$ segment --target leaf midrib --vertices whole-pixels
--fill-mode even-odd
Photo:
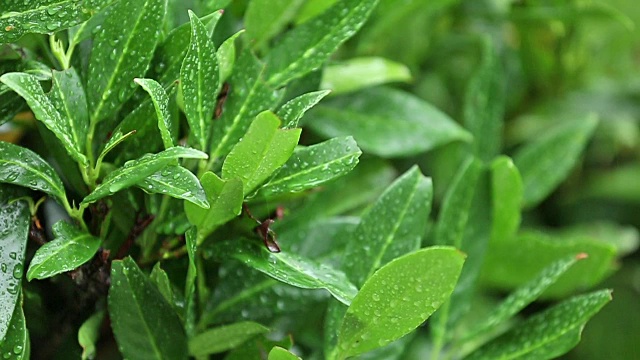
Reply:
[[[64,197],[61,195],[66,193],[65,192],[55,184],[51,182],[49,177],[37,176],[39,174],[45,172],[36,171],[38,170],[31,167],[15,161],[8,159],[4,159],[0,158],[0,162],[3,162],[12,164],[26,169],[32,173],[36,174],[36,176],[44,180],[50,185],[58,192],[57,196],[58,196],[60,200],[64,200]],[[18,183],[13,183],[16,184]],[[18,184],[21,185],[23,184]]]
[[[311,173],[325,166],[330,165],[341,162],[349,158],[362,154],[361,150],[355,152],[346,154],[343,156],[338,158],[334,158],[331,160],[326,162],[320,163],[316,165],[289,175],[284,177],[275,179],[275,180],[270,182],[265,188],[282,183],[283,182]]]

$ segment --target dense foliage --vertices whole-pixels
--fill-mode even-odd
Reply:
[[[595,0],[260,0],[242,1],[220,0],[5,0],[0,11],[0,351],[4,358],[270,359],[548,359],[566,354],[580,342],[587,321],[586,339],[567,357],[637,359],[639,267],[637,259],[640,143],[638,93],[640,36],[633,29],[640,15],[631,2]]]

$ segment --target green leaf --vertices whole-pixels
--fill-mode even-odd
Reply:
[[[5,339],[6,335],[13,333],[10,326],[15,322],[19,322],[19,319],[12,319],[18,310],[22,313],[21,306],[17,305],[22,281],[25,256],[30,224],[30,217],[29,208],[25,201],[12,201],[13,199],[24,196],[24,192],[20,192],[21,189],[2,185],[0,189],[0,240],[2,244],[2,250],[0,254],[0,282],[2,286],[0,293],[0,339]]]
[[[54,169],[38,155],[30,150],[13,144],[0,141],[0,182],[8,183],[26,187],[49,194],[62,204],[67,203],[64,186]]]
[[[272,253],[256,241],[251,242],[247,240],[225,241],[216,245],[216,256],[222,259],[233,258],[279,281],[304,289],[326,289],[341,303],[348,305],[356,294],[358,289],[347,279],[345,274],[325,264],[315,262],[291,253]]]
[[[277,341],[270,340],[264,336],[258,336],[252,341],[245,343],[242,347],[238,347],[232,350],[229,354],[225,356],[224,360],[241,360],[259,358],[263,358],[267,350],[276,346],[289,349],[293,346],[293,341],[291,337],[284,337],[284,339]]]
[[[381,87],[369,89],[335,98],[315,108],[307,117],[307,122],[312,129],[327,137],[332,137],[352,135],[364,151],[384,157],[394,157],[415,155],[454,141],[467,141],[471,139],[470,135],[445,114],[422,100],[402,91]]]
[[[506,96],[503,75],[503,68],[489,37],[483,37],[481,43],[482,57],[478,69],[470,80],[465,94],[464,121],[465,127],[473,134],[474,138],[472,146],[474,155],[483,161],[487,162],[500,153],[502,142],[502,137]]]
[[[64,221],[60,221],[53,225],[54,240],[45,244],[37,250],[30,264],[27,274],[27,279],[30,281],[34,279],[44,279],[76,268],[88,261],[93,257],[98,250],[101,244],[101,239],[80,230]]]
[[[168,166],[163,169],[155,172],[141,181],[136,185],[148,193],[155,193],[167,195],[178,199],[182,199],[190,202],[202,208],[208,209],[210,205],[204,190],[200,182],[194,174],[186,168],[179,166]]]
[[[185,203],[184,208],[189,222],[198,228],[199,244],[212,232],[221,225],[238,216],[241,212],[243,200],[243,185],[240,179],[232,179],[224,181],[211,172],[207,172],[201,177],[200,181],[205,191],[207,200],[210,205],[210,209],[205,209],[191,203]]]
[[[82,95],[72,99],[66,95],[73,91],[81,91],[75,87],[81,86],[77,81],[77,76],[65,79],[64,76],[56,76],[52,90],[49,96],[45,94],[37,78],[33,75],[22,73],[8,73],[0,76],[0,80],[26,100],[37,119],[56,135],[70,156],[78,163],[85,164],[87,160],[79,143],[86,140],[79,140],[84,126],[72,120],[75,114],[70,114],[70,111],[80,111],[78,115],[81,120],[82,114],[80,108]],[[61,108],[66,110],[66,117],[57,110]],[[59,86],[68,86],[69,88],[63,88]],[[76,106],[78,109],[73,110]]]
[[[266,56],[268,83],[275,87],[279,87],[320,67],[341,44],[354,35],[364,23],[377,3],[377,0],[345,0],[337,3],[321,15],[295,28],[284,35]]]
[[[115,130],[102,150],[98,158],[98,159],[102,159],[117,146],[122,143],[130,137],[136,134],[137,132],[136,130],[132,130],[128,132],[123,134],[119,127],[117,130]]]
[[[71,141],[77,154],[69,152],[72,157],[81,163],[86,161],[83,154],[86,144],[86,140],[89,123],[89,118],[86,97],[81,79],[77,72],[72,67],[62,72],[56,71],[52,71],[52,87],[48,96],[54,108],[61,112],[63,123],[63,127],[71,137]]]
[[[514,236],[520,226],[523,188],[520,174],[510,158],[505,156],[501,156],[492,161],[491,168],[492,219],[491,242],[507,241]]]
[[[171,283],[166,272],[162,269],[159,261],[153,268],[149,276],[151,282],[156,286],[158,290],[169,304],[174,304],[174,297],[172,288]]]
[[[4,332],[3,333],[0,344],[0,351],[5,358],[10,358],[16,360],[30,359],[30,343],[28,330],[26,326],[25,317],[22,305],[22,290],[19,295],[20,299],[13,310],[13,312],[8,325],[8,331]]]
[[[198,144],[200,149],[205,150],[209,148],[209,142],[211,122],[216,104],[216,97],[219,84],[219,71],[215,48],[204,25],[193,12],[189,11],[189,15],[192,29],[190,46],[183,62],[180,73],[180,81],[184,102],[184,109],[193,137],[193,141]]]
[[[156,121],[149,121],[149,119],[153,119],[157,117],[153,103],[150,99],[144,101],[135,109],[125,117],[113,132],[114,139],[109,141],[105,146],[104,152],[111,145],[115,145],[115,142],[121,134],[128,134],[135,130],[135,141],[130,141],[123,144],[119,151],[116,163],[120,164],[126,161],[140,157],[150,152],[160,151],[163,146],[163,144]]]
[[[66,0],[34,0],[29,2],[11,1],[3,2],[3,7],[0,14],[0,43],[5,43],[14,42],[24,35],[29,33],[50,34],[70,27],[85,21],[101,9],[114,2],[114,0],[102,0],[88,1]]]
[[[187,359],[187,340],[181,323],[177,315],[163,297],[131,258],[127,257],[123,260],[113,260],[111,274],[111,285],[108,298],[108,305],[112,328],[121,353],[127,358],[164,359]]]
[[[281,347],[276,346],[271,349],[268,356],[268,360],[301,360],[301,358]]]
[[[107,11],[100,11],[92,15],[90,19],[82,23],[68,29],[69,47],[75,47],[83,41],[89,39],[92,35],[96,28],[102,24],[107,14]],[[114,1],[108,1],[111,2],[116,2]]]
[[[582,329],[587,321],[611,300],[611,290],[602,290],[584,295],[576,296],[529,318],[517,326],[511,331],[486,344],[466,358],[464,360],[489,359],[512,359],[521,358],[550,359],[555,358],[567,352],[576,345],[579,340]]]
[[[191,227],[185,234],[187,254],[188,256],[188,266],[185,283],[185,308],[186,312],[185,321],[185,329],[188,336],[190,339],[192,337],[195,331],[196,309],[196,283],[197,269],[196,265],[197,257],[196,259],[197,243],[197,231],[195,227]]]
[[[174,138],[178,137],[170,132],[173,128],[171,116],[169,109],[169,99],[165,90],[159,83],[152,79],[139,79],[137,78],[133,80],[144,89],[150,95],[155,108],[158,121],[158,126],[163,142],[165,149],[167,149],[174,146]]]
[[[93,111],[90,117],[93,124],[113,115],[116,111],[133,93],[136,88],[132,86],[134,78],[143,77],[151,61],[161,30],[167,6],[167,0],[146,0],[142,1],[119,1],[107,9],[106,17],[94,39],[91,57],[88,67],[87,90],[89,108]]]
[[[598,123],[597,119],[591,115],[583,119],[563,124],[521,148],[513,157],[514,161],[522,176],[524,191],[524,200],[523,204],[525,208],[531,208],[540,202],[556,188],[568,175],[577,162],[588,141],[595,130]]]
[[[313,107],[331,92],[328,89],[323,91],[319,91],[307,93],[290,100],[286,103],[277,111],[277,115],[281,118],[284,123],[283,128],[287,129],[299,127],[298,126],[299,121],[307,111]]]
[[[406,65],[379,57],[360,57],[346,60],[336,64],[331,64],[324,69],[323,74],[321,88],[331,90],[333,95],[342,94],[377,85],[393,82],[408,82],[412,79],[410,71]]]
[[[227,157],[222,168],[222,179],[240,178],[243,182],[245,195],[250,194],[263,183],[288,160],[299,140],[301,129],[279,129],[280,121],[276,115],[267,111],[258,115],[242,139],[232,150]]]
[[[224,83],[232,73],[234,66],[236,58],[236,51],[235,40],[246,30],[242,29],[231,36],[222,43],[218,49],[217,54],[216,52],[219,68],[220,84]]]
[[[462,268],[465,256],[454,248],[444,247],[433,247],[417,251],[392,260],[371,276],[363,286],[347,311],[339,331],[338,358],[342,359],[381,347],[407,334],[419,326],[439,307],[445,302],[452,292]]]
[[[274,108],[278,99],[278,93],[266,85],[262,78],[263,66],[250,51],[244,51],[234,65],[234,70],[229,80],[230,90],[221,117],[214,122],[213,127],[212,145],[210,153],[211,160],[220,163],[223,157],[227,155],[232,148],[245,134],[249,126],[258,114],[264,110]]]
[[[168,149],[156,154],[148,154],[138,159],[129,161],[122,167],[112,172],[104,178],[102,182],[93,192],[83,199],[82,204],[89,204],[123,189],[136,185],[136,184],[172,163],[176,159],[180,158],[199,159],[206,159],[207,155],[200,151],[194,149],[177,146]]]
[[[78,331],[78,344],[83,348],[82,359],[93,359],[96,355],[96,344],[100,334],[100,328],[103,322],[105,314],[104,310],[95,313],[81,325]]]
[[[227,351],[234,348],[238,347],[244,343],[257,335],[267,333],[269,329],[257,323],[248,321],[246,322],[240,322],[224,326],[211,329],[195,336],[189,340],[189,355],[196,357],[202,357],[208,355]]]
[[[244,18],[244,21],[248,37],[252,40],[253,46],[258,47],[284,29],[285,27],[295,15],[303,0],[255,0],[248,3]]]
[[[318,186],[343,175],[351,171],[358,163],[358,158],[362,153],[352,137],[336,138],[311,146],[297,149],[272,180],[260,189],[260,195],[271,196],[284,193],[298,192]]]
[[[429,216],[433,193],[432,180],[423,176],[416,165],[390,185],[367,212],[363,216],[355,232],[351,235],[353,240],[348,243],[344,255],[344,270],[356,286],[362,286],[375,271],[393,259],[420,248],[421,241],[426,229],[426,220]]]

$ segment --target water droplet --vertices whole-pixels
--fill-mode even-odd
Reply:
[[[18,355],[22,353],[23,349],[24,348],[20,345],[15,345],[17,346],[14,346],[13,350],[14,354]]]
[[[17,253],[15,252],[11,252],[9,256],[10,256],[11,259],[16,260],[17,258]]]
[[[21,264],[17,264],[14,268],[13,270],[13,274],[14,278],[19,279],[21,279],[23,274],[23,267]]]
[[[3,273],[6,273],[7,269],[7,265],[3,263],[3,264],[0,265],[0,267]]]

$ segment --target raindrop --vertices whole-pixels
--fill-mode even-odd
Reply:
[[[14,354],[18,355],[22,353],[23,349],[24,348],[20,345],[15,345],[17,346],[14,346],[13,350]]]
[[[15,252],[11,252],[9,256],[10,256],[11,259],[16,260],[17,256],[17,253]]]
[[[3,273],[6,273],[7,271],[7,265],[3,263],[3,264],[0,265],[0,267]]]
[[[23,274],[23,267],[21,264],[17,264],[14,268],[13,270],[13,274],[14,278],[19,279],[21,279]]]

